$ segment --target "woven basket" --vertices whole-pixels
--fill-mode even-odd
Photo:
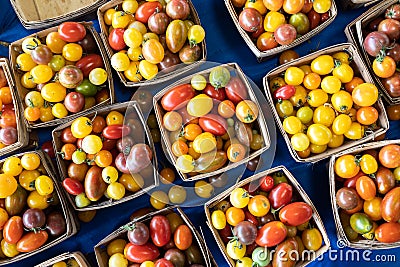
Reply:
[[[57,125],[62,124],[80,116],[85,112],[95,110],[103,106],[109,105],[110,103],[114,103],[114,89],[111,70],[108,60],[106,60],[106,56],[107,57],[98,34],[94,28],[92,22],[80,22],[85,26],[87,34],[91,34],[94,38],[99,50],[99,52],[103,60],[105,69],[107,72],[108,78],[106,83],[109,93],[110,98],[96,105],[89,109],[76,113],[71,114],[63,118],[59,119],[55,119],[51,121],[47,122],[30,123],[23,116],[23,120],[28,129],[32,129],[36,128],[53,126]],[[16,59],[22,50],[21,46],[23,41],[26,37],[11,43],[9,50],[9,55],[13,74],[15,78],[17,91],[16,89],[17,98],[23,110],[26,107],[24,99],[26,95],[30,90],[24,88],[21,84],[21,79],[23,72],[19,71],[16,65]],[[38,32],[29,36],[31,37],[44,38],[51,32],[57,31],[57,26]]]
[[[143,80],[138,82],[134,82],[127,79],[122,72],[116,71],[122,83],[127,87],[137,87],[142,86],[153,85],[159,83],[164,82],[194,68],[199,64],[203,63],[206,59],[206,44],[204,39],[200,44],[201,52],[201,58],[197,61],[193,63],[189,64],[184,67],[180,67],[176,70],[170,71],[168,69],[160,72],[156,77],[150,80]],[[114,53],[114,51],[109,44],[108,40],[109,32],[109,26],[105,24],[104,19],[104,14],[108,9],[113,8],[121,4],[124,0],[113,0],[106,3],[99,8],[97,13],[101,32],[100,34],[109,58],[111,58]],[[194,6],[190,0],[188,0],[191,12],[190,15],[193,22],[197,25],[201,25],[201,23],[197,12]]]
[[[29,144],[30,137],[25,124],[22,121],[21,117],[23,117],[21,110],[20,102],[18,101],[18,97],[16,93],[15,82],[10,69],[8,60],[5,58],[0,58],[0,68],[2,68],[10,88],[12,98],[14,106],[16,119],[17,128],[17,141],[10,145],[0,149],[0,157],[10,153],[21,149],[25,147]]]
[[[376,240],[369,240],[365,239],[357,241],[350,241],[347,237],[344,230],[340,219],[339,212],[339,208],[336,201],[336,197],[337,185],[336,186],[334,167],[336,159],[343,155],[350,154],[358,154],[361,152],[371,149],[378,149],[384,146],[391,144],[400,144],[400,140],[392,140],[386,141],[374,142],[357,146],[346,150],[332,156],[329,163],[329,175],[330,191],[332,208],[336,227],[338,239],[345,245],[352,248],[373,250],[376,249],[383,249],[396,248],[400,247],[400,242],[390,243],[382,243]]]
[[[23,0],[11,0],[10,2],[23,26],[27,29],[47,28],[51,26],[59,24],[64,21],[73,19],[94,11],[101,5],[107,1],[105,0],[78,0],[80,1],[72,0]]]
[[[223,255],[228,263],[230,267],[235,267],[235,261],[227,255],[226,247],[222,239],[219,234],[218,230],[213,227],[211,221],[211,215],[214,208],[219,203],[229,197],[231,192],[236,188],[238,188],[248,184],[252,184],[249,186],[259,186],[259,182],[254,182],[268,175],[270,175],[276,172],[283,172],[287,177],[289,184],[291,184],[293,188],[293,192],[297,192],[300,196],[302,201],[310,205],[313,211],[313,215],[309,222],[316,226],[322,235],[323,245],[315,253],[310,261],[301,261],[296,263],[296,266],[305,266],[324,253],[330,248],[330,241],[323,223],[315,207],[305,191],[290,172],[283,166],[278,166],[273,168],[256,174],[241,181],[207,202],[204,206],[207,219],[207,223]]]
[[[334,148],[329,148],[324,152],[320,154],[312,155],[306,158],[300,158],[292,146],[289,136],[285,131],[281,120],[276,110],[269,85],[269,81],[274,77],[284,72],[289,66],[299,66],[310,63],[314,59],[320,55],[331,54],[342,51],[347,51],[352,56],[354,65],[353,68],[355,75],[361,75],[361,76],[365,82],[374,83],[374,82],[354,45],[349,43],[340,44],[334,45],[300,58],[278,67],[269,72],[263,79],[264,88],[269,104],[273,110],[273,114],[290,152],[293,158],[298,162],[315,162],[319,161],[348,148],[370,141],[386,132],[389,127],[389,123],[383,103],[379,98],[375,106],[379,113],[378,121],[380,128],[358,140],[353,140],[345,141],[340,147]]]
[[[55,245],[60,243],[78,232],[79,228],[79,225],[74,213],[70,209],[65,200],[65,197],[61,190],[58,182],[55,175],[55,170],[52,164],[51,160],[47,154],[40,150],[35,151],[31,151],[30,153],[35,153],[40,157],[41,163],[46,171],[47,175],[52,179],[54,186],[54,192],[57,196],[60,202],[59,207],[63,213],[65,217],[66,227],[66,232],[60,236],[53,239],[49,238],[50,241],[47,241],[43,246],[38,249],[31,252],[25,253],[21,253],[14,257],[4,259],[0,259],[0,266],[9,264],[26,258],[43,251]],[[21,157],[24,153],[12,155],[16,157]],[[1,167],[6,159],[0,160],[0,167]]]
[[[243,164],[256,157],[268,149],[271,143],[267,125],[263,113],[259,111],[259,116],[256,120],[260,129],[260,133],[264,140],[264,146],[258,150],[254,151],[242,160],[235,163],[231,162],[219,169],[212,172],[194,175],[189,177],[188,175],[182,172],[177,169],[177,170],[183,181],[191,181],[198,180],[219,174]],[[197,74],[208,75],[212,68],[207,69],[193,74],[181,79],[165,88],[156,94],[153,99],[153,102],[157,120],[160,127],[162,138],[163,147],[167,150],[166,152],[171,161],[175,163],[177,158],[173,153],[171,147],[171,143],[166,129],[162,125],[164,111],[159,103],[164,95],[166,93],[178,85],[186,83],[190,83],[192,77]],[[258,110],[261,111],[257,98],[245,75],[237,63],[228,63],[220,65],[229,69],[231,72],[234,71],[236,76],[240,77],[246,86],[249,97],[249,99],[256,103]]]
[[[42,263],[35,266],[33,267],[50,267],[54,265],[54,264],[62,261],[66,261],[70,259],[75,259],[77,263],[78,263],[80,267],[90,267],[90,265],[83,254],[82,253],[77,251],[78,252],[67,252],[55,257],[48,260]]]
[[[196,244],[199,248],[204,259],[205,267],[218,266],[208,248],[203,238],[197,230],[193,224],[183,211],[177,206],[171,206],[158,211],[147,214],[132,221],[123,226],[120,227],[100,241],[99,243],[95,245],[94,249],[97,261],[99,267],[108,267],[108,262],[107,258],[101,255],[107,255],[106,246],[112,241],[118,238],[127,239],[127,228],[133,225],[137,222],[147,222],[151,220],[151,218],[157,215],[166,215],[173,212],[179,215],[187,226],[189,227],[193,235],[193,243],[191,244]]]
[[[145,137],[145,142],[149,145],[153,152],[153,158],[152,162],[153,166],[153,179],[151,183],[145,179],[145,184],[142,189],[134,193],[127,191],[125,196],[119,200],[110,200],[102,199],[96,202],[91,203],[89,206],[82,208],[77,207],[73,196],[67,193],[66,192],[67,197],[74,209],[79,211],[101,209],[122,203],[138,197],[152,189],[158,185],[157,163],[157,159],[154,146],[151,135],[140,109],[138,103],[134,101],[129,102],[120,103],[101,108],[95,111],[88,111],[81,115],[90,118],[90,119],[97,115],[101,115],[106,116],[111,111],[118,111],[123,114],[127,111],[136,115],[144,127]],[[73,120],[54,129],[52,133],[54,150],[57,151],[61,151],[63,144],[60,138],[62,130],[70,126]],[[68,177],[68,162],[62,158],[60,154],[57,154],[56,157],[58,168],[61,175],[59,182]]]
[[[251,38],[248,32],[245,31],[239,24],[239,14],[233,4],[231,0],[224,0],[225,4],[234,23],[237,29],[247,45],[257,58],[258,61],[261,61],[280,53],[284,51],[292,48],[308,40],[312,37],[316,35],[333,22],[337,14],[337,10],[336,5],[334,0],[331,1],[332,3],[330,10],[327,12],[330,12],[330,17],[324,22],[320,25],[314,29],[305,34],[300,37],[296,38],[293,42],[287,45],[280,45],[277,47],[266,51],[262,51],[258,49],[255,43]]]
[[[393,4],[398,3],[398,0],[385,0],[380,3],[372,7],[349,24],[346,26],[345,33],[349,41],[355,44],[361,52],[360,53],[362,56],[370,73],[378,87],[382,93],[386,101],[390,104],[396,104],[400,103],[400,97],[393,97],[389,95],[384,86],[380,78],[374,74],[372,67],[372,63],[374,58],[368,55],[363,46],[364,39],[365,35],[364,28],[374,19],[384,14],[385,10]]]

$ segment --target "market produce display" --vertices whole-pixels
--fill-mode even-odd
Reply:
[[[333,0],[318,0],[314,1],[310,0],[249,0],[225,0],[226,5],[234,22],[247,44],[259,59],[265,57],[270,56],[301,43],[305,41],[320,31],[333,21],[336,15],[336,7]]]
[[[0,198],[1,202],[0,215],[0,228],[2,231],[1,250],[1,254],[5,256],[0,261],[0,263],[6,263],[21,259],[28,256],[33,253],[45,249],[62,241],[71,235],[71,216],[55,181],[53,174],[53,170],[46,161],[46,158],[42,151],[31,152],[9,157],[1,161],[0,188]]]
[[[70,252],[72,253],[67,252],[69,253],[64,253],[60,255],[50,259],[40,264],[35,266],[36,267],[86,267],[90,266],[87,260],[81,252]]]
[[[108,62],[103,62],[103,53],[99,47],[97,34],[89,24],[73,22],[64,22],[57,27],[43,31],[13,43],[10,49],[12,65],[20,100],[24,109],[23,116],[29,127],[44,127],[50,125],[58,124],[69,115],[75,115],[82,111],[101,106],[110,101],[113,92],[111,80],[109,76]]]
[[[359,71],[364,67],[353,46],[338,45],[327,49],[329,52],[321,51],[297,60],[271,71],[264,79],[264,84],[268,100],[275,106],[274,114],[294,158],[300,160],[321,160],[346,145],[357,145],[354,141],[362,139],[375,132],[376,136],[387,131],[388,123],[383,103],[379,99],[378,89],[369,76]]]
[[[319,215],[315,213],[315,209],[299,185],[294,182],[294,177],[283,167],[278,167],[268,171],[260,173],[252,177],[247,178],[220,195],[206,203],[205,207],[208,223],[226,259],[231,266],[266,266],[270,263],[274,266],[279,266],[284,262],[293,267],[296,263],[296,258],[288,258],[294,250],[301,255],[304,250],[315,251],[316,255],[321,254],[330,246]]]
[[[381,142],[373,143],[362,148],[355,148],[353,152],[345,153],[344,151],[341,155],[331,159],[330,166],[330,177],[332,197],[332,206],[334,211],[338,232],[345,239],[349,246],[361,248],[374,247],[398,247],[400,240],[399,206],[400,190],[398,186],[400,167],[400,146],[397,141],[383,141]]]
[[[57,161],[62,173],[62,183],[75,209],[93,209],[105,207],[118,203],[129,200],[142,194],[157,184],[157,178],[153,169],[157,167],[153,144],[147,128],[135,102],[126,102],[101,109],[96,112],[77,118],[70,123],[56,128],[53,133],[53,139],[57,156]]]
[[[226,166],[233,167],[228,163],[240,164],[260,154],[268,148],[270,143],[268,133],[265,127],[265,120],[252,90],[238,68],[235,64],[218,66],[186,78],[163,90],[154,97],[157,119],[161,127],[163,141],[166,145],[170,156],[175,161],[175,166],[184,179],[187,179],[186,173],[190,175],[192,179],[200,179],[226,171]]]
[[[113,69],[117,71],[121,79],[127,87],[144,80],[151,80],[161,71],[181,63],[190,64],[205,58],[205,31],[201,26],[197,13],[189,0],[175,0],[166,2],[152,1],[139,3],[135,0],[117,0],[103,5],[99,10],[98,14],[103,36],[106,42]],[[167,73],[171,72],[170,68]]]
[[[213,259],[199,234],[195,229],[193,225],[180,208],[168,208],[162,210],[137,217],[131,222],[119,228],[116,232],[112,233],[99,243],[95,248],[97,263],[102,267],[126,267],[130,264],[139,264],[144,267],[179,266],[214,266]]]

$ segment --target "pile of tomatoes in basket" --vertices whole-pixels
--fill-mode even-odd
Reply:
[[[331,55],[325,54],[318,56],[310,62],[310,65],[292,66],[287,68],[282,78],[278,76],[271,79],[269,84],[275,103],[276,110],[282,121],[283,128],[289,136],[292,147],[301,158],[308,158],[311,153],[316,154],[322,153],[328,149],[340,147],[346,140],[357,140],[363,138],[368,131],[372,131],[379,127],[379,110],[374,106],[378,98],[378,89],[374,84],[365,82],[354,72],[357,71],[349,61],[349,54],[345,52],[338,52]]]
[[[65,233],[67,229],[65,216],[60,210],[58,198],[60,197],[55,190],[53,179],[48,176],[48,172],[42,164],[40,156],[36,153],[25,153],[22,157],[13,156],[6,159],[2,165],[0,177],[0,218],[0,230],[2,230],[1,251],[2,255],[10,258],[16,256],[21,253],[25,253],[33,251],[41,247],[51,240]]]
[[[330,18],[329,11],[332,5],[331,0],[304,0],[300,1],[294,0],[230,0],[235,7],[241,9],[239,16],[239,25],[250,34],[251,38],[254,39],[257,47],[261,51],[265,51],[276,47],[279,45],[287,45],[295,41],[297,37],[303,35],[316,28],[322,23]]]
[[[186,224],[178,213],[172,212],[166,214],[154,215],[151,219],[128,224],[124,227],[127,231],[126,237],[115,239],[107,245],[107,253],[109,257],[108,264],[109,267],[125,267],[132,263],[138,263],[145,267],[178,266],[204,266],[204,258],[198,244],[196,239],[193,235],[192,229]]]
[[[130,81],[137,82],[143,79],[148,80],[154,78],[157,73],[162,70],[180,63],[193,63],[201,58],[203,51],[199,44],[202,42],[205,36],[205,30],[199,25],[195,25],[188,0],[171,0],[165,5],[158,1],[141,2],[140,6],[136,0],[125,0],[116,8],[111,8],[105,11],[103,17],[105,24],[111,27],[103,30],[109,32],[108,37],[108,43],[113,50],[118,52],[111,57],[111,65],[116,71],[123,72],[124,76]]]
[[[361,238],[387,243],[400,242],[400,187],[397,185],[400,180],[400,146],[396,144],[388,144],[379,149],[371,149],[357,155],[349,154],[341,156],[336,159],[334,170],[342,187],[336,193],[336,203],[340,209],[340,219],[346,235],[350,241],[355,241]]]
[[[261,149],[264,145],[263,136],[256,130],[259,113],[258,105],[250,99],[248,91],[244,81],[237,75],[231,77],[230,71],[225,66],[216,66],[208,73],[194,75],[189,82],[178,85],[164,94],[160,101],[161,106],[165,112],[162,117],[162,127],[166,130],[164,138],[171,149],[173,154],[176,158],[175,163],[177,169],[183,173],[208,173],[219,169],[229,162],[239,162],[247,157],[250,149],[253,151]]]
[[[105,196],[110,199],[115,200],[121,199],[126,195],[126,191],[133,193],[142,189],[145,185],[149,184],[148,180],[153,178],[152,160],[153,154],[151,149],[145,142],[145,132],[143,126],[139,120],[133,116],[126,119],[126,124],[124,124],[124,115],[117,111],[112,110],[106,116],[98,115],[91,119],[87,117],[80,117],[74,120],[71,125],[61,131],[60,139],[62,143],[60,154],[66,165],[68,177],[64,177],[62,184],[68,193],[75,196],[75,203],[78,208],[85,207],[100,200]]]
[[[391,97],[400,97],[400,72],[395,68],[400,61],[400,45],[398,42],[400,39],[400,4],[396,3],[386,9],[384,13],[370,22],[365,30],[369,33],[365,37],[363,44],[364,50],[373,58],[372,67],[374,74],[380,78],[386,90]]]
[[[108,89],[101,86],[107,81],[108,77],[104,64],[96,43],[92,35],[88,33],[84,25],[76,22],[65,22],[60,24],[57,31],[50,32],[44,38],[36,37],[28,37],[23,40],[20,54],[16,58],[16,68],[24,74],[20,77],[22,86],[30,90],[24,97],[24,116],[28,122],[47,122],[65,117],[69,114],[78,112],[92,107],[97,104],[109,99]]]
[[[267,266],[271,261],[273,266],[277,266],[286,260],[294,265],[296,258],[289,259],[288,257],[295,249],[301,256],[304,249],[316,251],[322,246],[322,236],[318,228],[313,228],[310,220],[313,214],[311,206],[304,202],[288,181],[286,175],[281,172],[277,172],[270,175],[265,176],[242,187],[237,187],[230,193],[229,198],[222,200],[215,206],[211,216],[212,226],[218,231],[228,256],[242,266]],[[274,253],[269,252],[275,247]]]
[[[11,145],[17,142],[18,138],[17,131],[17,125],[14,105],[11,91],[6,78],[4,72],[2,68],[0,68],[0,103],[1,109],[0,124],[0,149],[6,146]]]

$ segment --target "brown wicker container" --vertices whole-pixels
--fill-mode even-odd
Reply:
[[[355,155],[367,150],[372,149],[378,149],[390,144],[395,144],[400,145],[400,140],[392,140],[388,141],[384,141],[374,142],[357,146],[346,150],[332,156],[329,163],[329,175],[330,191],[332,208],[336,227],[338,239],[342,241],[343,245],[353,248],[360,249],[383,249],[396,248],[400,247],[400,242],[390,243],[383,243],[376,240],[370,240],[364,239],[356,241],[350,241],[347,237],[340,219],[339,212],[339,208],[336,201],[336,192],[338,188],[336,184],[334,167],[336,159],[343,155],[349,154],[353,154]]]
[[[80,116],[85,112],[95,110],[101,107],[114,103],[114,89],[111,70],[109,62],[106,58],[107,57],[98,34],[94,28],[92,22],[79,22],[85,26],[87,33],[92,35],[98,47],[99,51],[104,63],[104,67],[107,72],[108,77],[106,83],[108,90],[109,98],[101,103],[97,104],[91,108],[77,113],[70,114],[64,118],[51,120],[53,121],[45,122],[31,123],[26,120],[24,116],[22,116],[25,124],[27,125],[28,129],[53,126],[57,125],[62,124]],[[17,98],[22,109],[26,107],[24,99],[26,95],[30,90],[22,86],[21,82],[21,78],[23,73],[19,71],[16,65],[16,59],[22,49],[21,46],[23,41],[26,37],[12,43],[9,48],[9,55],[13,74],[14,74],[16,85]],[[57,31],[57,26],[44,30],[28,36],[27,37],[36,37],[40,39],[45,37],[51,32]]]
[[[18,97],[16,93],[15,82],[10,69],[8,60],[5,58],[0,58],[0,67],[3,71],[7,80],[10,89],[15,111],[16,120],[17,128],[16,126],[17,132],[17,141],[12,144],[0,149],[0,156],[2,156],[21,149],[25,147],[29,144],[30,138],[29,134],[27,130],[26,126],[21,119],[22,115],[20,103],[18,100]]]
[[[122,72],[116,71],[122,83],[127,87],[137,87],[142,86],[153,85],[159,83],[164,82],[183,73],[192,69],[206,60],[206,44],[204,39],[199,45],[201,49],[201,56],[199,60],[193,63],[189,64],[182,64],[177,70],[173,70],[169,71],[167,70],[159,72],[156,77],[150,80],[143,80],[136,82],[131,81],[126,78]],[[109,58],[111,58],[114,53],[114,51],[111,47],[108,42],[109,30],[109,26],[105,24],[104,19],[104,14],[108,9],[113,8],[121,4],[124,0],[111,0],[100,7],[97,12],[101,33],[100,35],[104,44],[105,49],[107,52]],[[188,0],[191,12],[190,15],[193,22],[197,25],[201,25],[201,23],[197,12],[194,6],[190,0]]]
[[[320,154],[316,154],[306,158],[300,158],[292,146],[289,136],[285,131],[281,120],[278,114],[273,101],[270,87],[269,86],[269,81],[274,77],[285,71],[289,66],[299,66],[310,63],[314,59],[320,55],[331,54],[342,51],[348,52],[352,57],[354,66],[353,69],[355,75],[360,75],[365,82],[374,83],[374,82],[354,45],[349,43],[344,43],[331,46],[295,60],[274,69],[267,74],[264,78],[264,89],[269,103],[272,109],[275,120],[284,138],[290,153],[297,162],[317,162],[341,151],[354,146],[373,140],[374,138],[383,134],[388,130],[389,124],[385,109],[382,100],[378,99],[374,106],[379,111],[379,116],[378,120],[379,128],[373,131],[373,132],[358,140],[353,140],[345,141],[340,147],[334,148],[329,148],[324,152]]]
[[[237,63],[228,63],[219,65],[228,68],[231,72],[235,71],[235,76],[238,76],[244,83],[247,89],[249,99],[256,103],[259,111],[259,115],[256,121],[260,130],[260,134],[263,138],[264,142],[264,146],[250,154],[242,160],[235,163],[229,162],[219,169],[211,172],[201,174],[197,174],[190,177],[177,169],[178,173],[184,181],[191,181],[203,179],[215,175],[219,174],[245,163],[259,155],[268,149],[271,143],[267,125],[256,96],[252,88],[245,75]],[[197,74],[208,75],[212,68],[207,69],[190,75],[181,79],[165,88],[156,94],[153,99],[153,102],[157,120],[160,127],[163,147],[168,151],[166,153],[172,162],[176,162],[177,158],[173,153],[171,147],[171,143],[166,129],[162,125],[164,111],[159,103],[164,95],[166,93],[178,85],[186,83],[190,83],[192,77]]]
[[[204,239],[199,233],[193,224],[183,211],[177,206],[171,206],[158,211],[153,212],[138,218],[130,222],[125,225],[120,227],[100,241],[99,243],[95,245],[94,249],[97,261],[99,267],[107,267],[108,265],[106,246],[113,240],[118,238],[127,239],[127,228],[133,225],[137,222],[147,222],[151,220],[151,218],[157,215],[166,215],[173,212],[179,215],[187,226],[189,227],[193,235],[193,243],[191,244],[196,244],[199,248],[204,259],[205,265],[207,267],[218,266],[213,257],[206,244]]]
[[[4,259],[0,259],[0,266],[10,264],[26,258],[43,251],[55,245],[60,243],[78,232],[79,228],[79,225],[74,213],[70,209],[65,200],[65,197],[61,190],[55,174],[54,168],[52,164],[51,160],[47,154],[40,150],[35,151],[31,151],[30,153],[34,153],[38,155],[45,170],[48,176],[52,179],[54,186],[54,190],[53,194],[55,193],[60,202],[58,205],[65,217],[66,227],[66,232],[58,237],[51,239],[49,236],[49,240],[43,246],[38,249],[31,252],[25,253],[21,253],[14,257]],[[1,168],[5,160],[6,159],[0,160],[0,166]],[[26,153],[22,153],[12,156],[20,157]]]
[[[48,260],[42,263],[35,266],[33,267],[50,267],[54,265],[56,263],[63,261],[67,261],[71,259],[73,259],[78,263],[80,267],[90,267],[90,265],[83,254],[82,253],[77,251],[78,252],[67,252],[55,257]]]
[[[127,191],[122,199],[118,200],[108,200],[103,198],[97,202],[93,202],[89,206],[82,208],[78,208],[75,203],[74,197],[66,192],[67,197],[74,209],[79,211],[101,209],[122,203],[138,197],[152,189],[158,185],[157,162],[157,158],[155,154],[155,150],[151,135],[146,122],[141,112],[139,105],[136,101],[132,101],[128,102],[120,103],[101,108],[95,111],[88,111],[81,115],[90,118],[99,115],[106,115],[111,111],[117,111],[123,114],[127,112],[135,114],[143,125],[145,134],[145,142],[149,145],[152,150],[153,154],[152,167],[153,165],[153,174],[151,183],[149,177],[143,178],[145,179],[145,183],[143,188],[135,193]],[[70,126],[73,121],[71,121],[59,126],[53,130],[52,134],[54,150],[57,151],[61,151],[63,144],[60,138],[62,130]],[[62,159],[61,155],[57,153],[56,157],[58,168],[61,176],[59,182],[68,177],[68,161]],[[146,178],[149,180],[146,183]]]
[[[285,45],[280,45],[277,47],[269,50],[263,51],[259,50],[256,45],[251,38],[248,32],[245,31],[239,24],[239,14],[233,4],[231,0],[224,0],[225,4],[234,23],[237,29],[247,45],[257,58],[259,62],[284,51],[292,48],[306,41],[320,32],[330,24],[332,23],[335,18],[337,14],[337,8],[334,0],[330,1],[333,2],[329,11],[330,15],[329,19],[328,19],[320,25],[314,29],[305,34],[300,37],[296,38],[291,44]]]
[[[340,0],[340,3],[344,10],[345,9],[351,8],[352,9],[361,7],[366,6],[368,6],[376,3],[380,1],[381,0]]]
[[[330,248],[330,241],[323,223],[315,207],[305,191],[290,172],[283,166],[278,166],[271,169],[263,171],[245,179],[236,184],[207,202],[204,206],[207,219],[207,223],[225,259],[231,267],[235,267],[235,261],[230,258],[227,254],[226,247],[217,229],[212,226],[211,215],[214,208],[219,203],[229,197],[231,192],[236,188],[238,188],[248,184],[254,189],[252,186],[259,186],[258,180],[261,179],[267,175],[270,175],[276,172],[283,172],[288,179],[288,183],[292,185],[294,193],[297,192],[301,198],[301,200],[310,205],[313,211],[313,215],[310,221],[320,232],[322,236],[323,242],[322,246],[316,251],[314,255],[311,254],[312,259],[309,261],[301,261],[296,263],[296,266],[305,266],[324,253]]]
[[[11,0],[10,2],[23,26],[27,29],[47,28],[67,20],[71,20],[78,17],[94,11],[99,6],[106,2],[106,0],[81,0],[77,1],[71,0],[51,0]]]
[[[378,87],[382,93],[386,101],[390,104],[396,104],[400,103],[400,97],[393,97],[389,95],[384,86],[382,82],[382,79],[375,75],[372,68],[372,63],[374,58],[368,55],[364,48],[363,44],[366,34],[364,30],[371,21],[376,18],[384,14],[387,8],[394,4],[399,2],[395,0],[385,0],[373,6],[349,24],[346,26],[345,33],[349,41],[355,44],[358,48],[367,66],[370,73]]]

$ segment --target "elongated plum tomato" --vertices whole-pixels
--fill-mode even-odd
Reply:
[[[86,33],[86,29],[85,28],[82,24],[75,22],[64,22],[58,26],[58,31],[60,39],[64,40],[64,41],[72,43],[73,42],[77,42],[81,40],[85,37]]]
[[[155,215],[150,222],[150,226],[149,228],[150,232],[150,236],[153,242],[156,246],[161,247],[165,245],[170,241],[171,237],[171,230],[169,222],[167,218],[167,217],[160,215]]]
[[[199,119],[199,124],[203,131],[212,133],[213,134],[217,136],[221,136],[225,134],[228,128],[228,126],[226,120],[220,116],[215,114],[209,114],[204,116]]]
[[[161,104],[164,109],[164,110],[169,111],[176,110],[174,109],[179,109],[187,104],[187,100],[188,101],[195,96],[195,91],[190,84],[184,84],[175,87],[165,94],[161,100]]]
[[[130,242],[128,242],[125,247],[124,249],[124,253],[127,259],[132,262],[135,263],[142,263],[146,261],[152,261],[158,258],[160,254],[160,253],[157,247],[153,244],[149,242],[143,245],[136,245]]]
[[[278,99],[285,100],[289,99],[290,98],[295,94],[296,90],[295,86],[291,85],[284,85],[273,92],[273,97],[278,100]]]
[[[279,221],[272,221],[264,225],[259,229],[255,242],[260,246],[268,247],[272,247],[280,243],[286,238],[287,234],[287,229],[285,225],[281,222]]]
[[[312,216],[313,213],[312,209],[310,205],[304,202],[294,202],[285,206],[280,210],[279,215],[280,220],[287,225],[293,226],[297,226],[306,222],[310,220]]]

